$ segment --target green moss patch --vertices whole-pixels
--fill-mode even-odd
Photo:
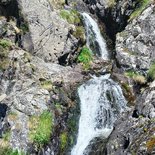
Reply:
[[[130,16],[129,21],[133,19],[138,17],[147,6],[150,2],[150,0],[137,0],[138,4],[138,8],[136,8],[136,9]]]

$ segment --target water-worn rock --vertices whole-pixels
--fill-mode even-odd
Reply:
[[[121,66],[125,69],[144,70],[144,71],[149,69],[151,63],[154,59],[155,55],[155,33],[154,29],[155,23],[155,5],[153,4],[149,6],[149,7],[145,9],[141,15],[129,23],[123,32],[117,34],[116,41],[116,53],[117,53],[116,57]]]
[[[73,27],[68,23],[60,17],[59,11],[53,11],[49,1],[45,0],[39,1],[35,0],[31,1],[19,0],[18,2],[20,6],[22,14],[24,15],[24,19],[28,22],[29,30],[31,34],[31,38],[34,46],[33,54],[38,56],[46,61],[54,62],[58,63],[58,58],[72,51],[77,43],[78,42],[72,35],[71,37],[70,31]]]

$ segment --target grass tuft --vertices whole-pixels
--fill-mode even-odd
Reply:
[[[150,67],[149,71],[148,72],[149,77],[153,80],[155,80],[155,63],[153,63]]]
[[[63,132],[60,136],[60,137],[61,150],[63,150],[67,147],[68,141],[68,136],[67,132]]]
[[[30,132],[30,138],[32,141],[33,142],[39,146],[41,146],[49,142],[52,132],[53,123],[52,114],[50,112],[46,111],[44,111],[41,115],[37,117],[38,116],[34,116],[30,118],[29,126]]]
[[[129,21],[133,20],[133,19],[138,17],[147,6],[150,2],[150,0],[137,0],[138,2],[138,8],[136,8],[136,9],[130,16]]]

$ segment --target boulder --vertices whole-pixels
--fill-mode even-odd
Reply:
[[[72,49],[74,49],[75,45],[78,41],[73,37],[71,37],[70,32],[73,27],[68,22],[61,18],[59,11],[53,11],[53,10],[49,1],[45,0],[38,1],[36,0],[31,1],[19,0],[18,2],[22,13],[24,18],[28,25],[34,49],[35,50],[31,51],[33,54],[39,56],[39,57],[47,62],[51,62],[58,63],[58,58],[70,52],[72,52]]]

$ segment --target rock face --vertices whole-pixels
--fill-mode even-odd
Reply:
[[[155,5],[153,4],[146,9],[145,9],[141,15],[129,23],[123,32],[117,34],[116,41],[116,53],[117,53],[116,57],[121,66],[125,69],[143,70],[144,71],[148,70],[152,61],[154,60],[155,54],[155,33],[154,29],[155,21]]]
[[[83,77],[79,70],[74,69],[70,67],[63,67],[57,64],[46,63],[41,59],[33,56],[23,50],[19,49],[15,49],[10,51],[9,56],[10,60],[16,60],[13,66],[9,69],[3,73],[0,82],[0,95],[1,93],[0,100],[1,104],[7,105],[9,108],[9,113],[7,113],[6,119],[10,126],[11,131],[10,144],[13,148],[21,149],[26,152],[29,148],[30,141],[29,136],[29,127],[28,125],[30,116],[34,116],[39,115],[45,110],[49,109],[48,106],[50,104],[54,106],[54,104],[50,98],[58,98],[59,93],[55,93],[51,90],[54,90],[54,83],[57,83],[59,85],[64,85],[67,87],[71,85],[75,85],[83,80]],[[68,104],[70,103],[69,99],[67,99]],[[54,110],[52,107],[52,111],[54,114]],[[50,97],[52,93],[53,97]],[[63,96],[66,94],[64,92]]]
[[[104,24],[105,24],[106,28],[107,35],[114,41],[115,41],[115,37],[116,33],[121,31],[124,29],[127,24],[127,22],[128,18],[133,11],[134,8],[136,3],[135,1],[117,0],[118,1],[112,0],[84,0],[84,1],[87,5],[90,10],[90,12],[95,13]]]
[[[154,137],[155,131],[154,125],[155,127],[155,120],[154,122],[155,115],[154,94],[154,89],[155,87],[154,82],[150,85],[150,87],[145,90],[137,99],[136,103],[137,103],[134,109],[130,109],[129,112],[122,116],[120,120],[116,123],[116,125],[115,129],[108,140],[106,147],[107,151],[107,154],[111,155],[115,155],[117,154],[121,155],[134,154],[138,155],[143,154],[154,154],[155,148],[155,141]]]
[[[18,2],[22,11],[23,16],[24,14],[24,19],[27,20],[29,26],[29,30],[31,34],[31,37],[34,48],[32,52],[33,52],[33,54],[38,56],[44,60],[47,61],[58,63],[58,58],[72,51],[74,48],[77,41],[74,37],[70,35],[70,31],[72,28],[70,24],[69,24],[61,18],[59,12],[55,10],[54,12],[49,2],[50,1],[45,0],[39,1],[35,0],[31,1],[19,0]]]

